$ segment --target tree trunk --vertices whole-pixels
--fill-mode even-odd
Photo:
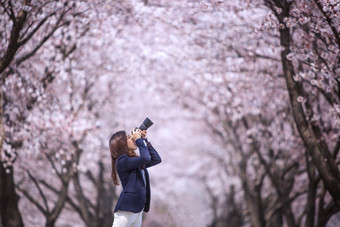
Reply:
[[[282,227],[283,225],[283,213],[282,209],[279,209],[278,211],[273,214],[269,220],[266,220],[265,225],[265,227],[274,227],[272,226],[278,227]]]
[[[281,53],[281,57],[283,68],[285,78],[289,94],[290,100],[292,107],[294,119],[300,135],[307,149],[310,154],[315,165],[327,189],[336,203],[340,209],[340,175],[339,170],[335,167],[334,169],[334,160],[329,153],[322,144],[322,140],[316,134],[312,127],[308,122],[305,117],[301,103],[297,101],[298,97],[304,94],[302,85],[294,81],[293,76],[294,76],[293,65],[291,61],[287,59],[287,56],[290,52],[290,46],[291,40],[289,28],[285,28],[280,30],[280,40],[281,46],[286,47]],[[284,23],[283,18],[279,18],[280,23]]]
[[[47,220],[45,224],[45,227],[54,227],[55,225],[56,219],[52,218],[51,220],[51,218],[47,218]]]
[[[306,165],[306,169],[308,174],[309,184],[308,188],[309,188],[308,192],[306,208],[306,217],[305,226],[308,227],[314,227],[315,221],[316,201],[318,185],[319,181],[316,178],[315,168],[314,166],[309,159],[309,156],[307,152],[305,154]],[[320,198],[319,201],[320,203]]]
[[[242,216],[242,211],[238,203],[236,202],[235,201],[235,190],[233,185],[231,185],[230,188],[230,192],[228,193],[227,204],[227,205],[229,209],[226,217],[224,219],[222,216],[221,225],[218,226],[224,226],[237,227],[242,226],[243,221]]]
[[[290,227],[295,227],[296,225],[293,212],[292,211],[290,205],[286,206],[284,206],[283,209],[283,213],[284,213],[286,218],[287,224]]]
[[[246,164],[247,166],[246,160],[242,160],[240,164],[240,177],[242,182],[243,190],[245,195],[245,199],[250,218],[251,225],[254,227],[261,227],[265,226],[265,221],[263,213],[262,205],[261,200],[260,189],[255,188],[258,186],[254,186],[254,190],[255,192],[252,191],[249,186],[247,181],[248,179],[246,176]]]
[[[19,212],[18,205],[19,197],[16,193],[15,190],[13,172],[13,167],[8,167],[9,173],[6,173],[6,169],[3,166],[3,164],[0,160],[0,222],[1,226],[8,227],[20,227],[24,226],[23,223],[20,211]]]
[[[262,214],[263,212],[257,201],[253,197],[252,199],[250,195],[246,195],[246,201],[250,218],[251,225],[254,227],[261,227],[265,226],[265,222]]]

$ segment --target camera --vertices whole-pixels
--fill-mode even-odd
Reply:
[[[146,118],[143,122],[138,128],[138,129],[142,130],[146,130],[153,125],[153,123],[147,116]]]

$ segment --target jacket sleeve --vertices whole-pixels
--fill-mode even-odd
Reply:
[[[161,163],[162,160],[158,153],[151,144],[151,143],[147,141],[147,140],[146,138],[147,143],[147,147],[151,157],[151,161],[146,165],[146,168],[148,168],[158,164]]]
[[[130,157],[126,155],[123,155],[119,157],[116,164],[118,169],[121,171],[125,171],[137,168],[147,164],[150,163],[151,159],[151,157],[148,150],[147,145],[144,139],[141,138],[136,140],[136,144],[139,149],[140,153],[140,156],[136,157]]]

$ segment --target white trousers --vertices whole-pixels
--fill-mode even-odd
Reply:
[[[131,212],[123,211],[118,210],[118,211],[114,213],[114,221],[112,227],[141,227],[142,225],[142,215],[143,211],[142,211],[139,213],[135,213]]]

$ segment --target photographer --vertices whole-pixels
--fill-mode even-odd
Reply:
[[[141,227],[142,223],[142,215],[143,211],[148,212],[150,205],[150,183],[147,168],[159,164],[161,159],[158,153],[146,139],[147,130],[134,129],[130,135],[127,135],[125,131],[120,131],[113,134],[110,139],[109,144],[112,161],[112,177],[115,185],[119,185],[118,181],[117,172],[123,188],[115,208],[114,211],[114,218],[113,227]],[[138,146],[140,155],[138,156],[135,152]]]

